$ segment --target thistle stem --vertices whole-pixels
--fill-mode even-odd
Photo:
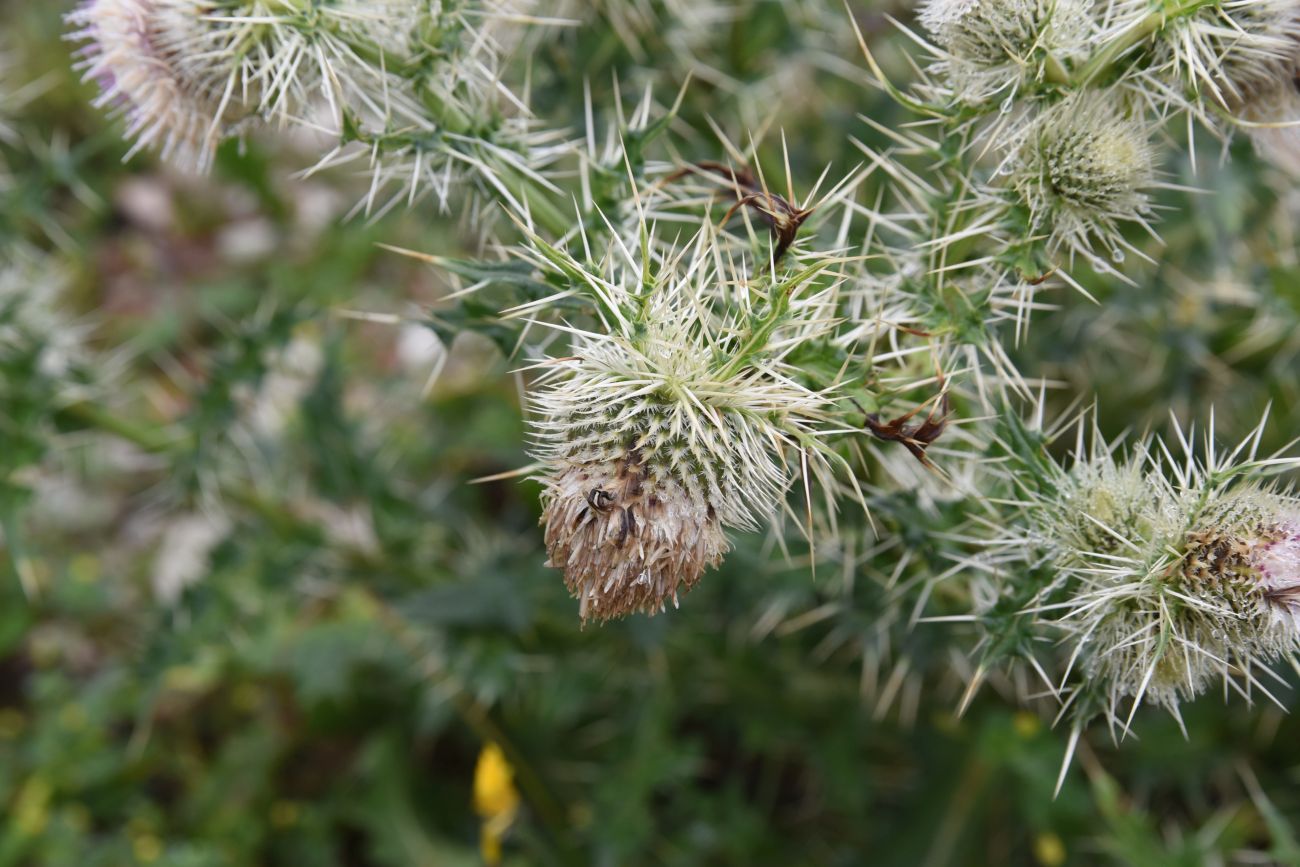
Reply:
[[[56,419],[78,427],[97,429],[127,441],[147,452],[157,454],[176,452],[186,445],[186,438],[176,436],[165,431],[144,426],[113,414],[87,401],[81,401],[64,407],[57,412]]]

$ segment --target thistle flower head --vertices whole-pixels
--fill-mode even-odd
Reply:
[[[1267,88],[1292,65],[1300,39],[1300,7],[1292,0],[1229,0],[1225,2],[1197,4],[1193,11],[1171,16],[1156,33],[1155,55],[1151,67],[1156,76],[1171,84],[1170,100],[1183,100],[1183,90],[1191,90],[1192,99],[1208,98],[1221,107],[1234,108],[1259,88]],[[1118,28],[1136,27],[1151,14],[1151,4],[1144,0],[1132,0],[1120,6],[1115,21]]]
[[[1084,90],[1043,111],[1026,130],[1011,161],[1011,185],[1029,212],[1033,232],[1047,235],[1049,248],[1098,260],[1093,252],[1094,240],[1104,246],[1116,260],[1123,257],[1122,223],[1130,222],[1144,224],[1151,207],[1147,190],[1154,184],[1154,156],[1148,129],[1142,121],[1130,115],[1111,93]]]
[[[1104,451],[1070,470],[1035,512],[1039,537],[1048,550],[1047,563],[1056,576],[1035,607],[1071,650],[1065,678],[1078,669],[1081,682],[1061,685],[1062,692],[1084,717],[1100,712],[1126,730],[1137,705],[1149,700],[1177,714],[1180,703],[1195,698],[1217,680],[1249,697],[1254,689],[1269,694],[1255,674],[1280,658],[1289,657],[1300,645],[1300,502],[1239,478],[1277,462],[1249,460],[1238,467],[1214,456],[1175,464],[1162,447],[1163,460],[1141,451],[1121,462]],[[1128,719],[1121,719],[1120,707],[1129,702]]]
[[[74,30],[70,38],[87,43],[80,55],[86,79],[96,81],[102,90],[96,106],[113,106],[126,117],[128,136],[136,140],[131,154],[147,147],[158,146],[162,157],[189,171],[207,170],[221,141],[232,136],[254,115],[256,107],[237,86],[237,62],[233,47],[215,51],[209,39],[215,25],[208,20],[218,7],[208,0],[86,0],[67,17]]]
[[[593,291],[602,301],[608,331],[580,333],[568,356],[551,362],[533,398],[536,457],[544,463],[544,518],[550,565],[563,570],[570,590],[580,599],[583,618],[609,619],[633,612],[657,613],[696,583],[707,568],[717,565],[729,547],[725,529],[755,530],[778,511],[793,476],[786,464],[797,456],[810,473],[825,469],[815,436],[830,401],[825,391],[808,388],[782,359],[797,344],[825,332],[831,287],[812,293],[806,286],[769,279],[752,282],[727,268],[705,230],[691,248],[666,259],[643,263],[637,254],[611,254],[604,262],[584,264],[552,249],[541,258],[573,282],[572,293]]]
[[[379,161],[378,150],[400,152],[398,161],[444,133],[463,134],[491,117],[501,97],[497,44],[489,25],[506,15],[474,4],[429,3],[425,0],[333,0],[324,4],[297,0],[86,0],[68,16],[73,39],[85,42],[81,66],[103,89],[98,104],[115,106],[128,118],[128,134],[136,140],[134,150],[157,145],[165,158],[188,170],[209,169],[219,142],[268,123],[298,123],[340,138],[340,147],[321,161],[331,165],[347,143],[361,141],[377,154],[371,162],[377,186],[388,182],[394,160]],[[452,159],[420,156],[402,169],[413,187],[450,173]]]
[[[1086,0],[926,0],[921,7],[920,21],[945,54],[937,68],[958,96],[975,101],[988,98],[996,94],[1011,95],[1023,82],[1042,77],[1048,57],[1058,61],[1078,54],[1085,50],[1093,27],[1092,4]]]

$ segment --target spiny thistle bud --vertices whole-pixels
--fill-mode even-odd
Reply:
[[[1169,16],[1157,32],[1152,68],[1156,76],[1179,87],[1168,95],[1173,100],[1182,99],[1181,88],[1189,88],[1196,97],[1208,97],[1221,107],[1234,108],[1258,89],[1267,87],[1292,65],[1300,38],[1300,7],[1292,0],[1228,0],[1224,2],[1193,4],[1194,9]],[[1149,0],[1130,0],[1114,18],[1120,28],[1139,27],[1153,14]]]
[[[1109,92],[1083,91],[1043,111],[1026,130],[1010,164],[1011,185],[1029,211],[1031,232],[1047,235],[1049,248],[1099,261],[1093,250],[1094,239],[1104,245],[1116,261],[1123,258],[1122,222],[1144,223],[1151,210],[1147,191],[1154,183],[1154,155],[1145,123],[1130,115]]]
[[[547,255],[571,281],[597,288],[612,312],[612,334],[581,333],[568,357],[551,362],[533,399],[537,457],[544,462],[544,516],[550,566],[564,570],[567,586],[580,600],[582,619],[612,619],[634,612],[657,613],[696,584],[706,569],[718,565],[728,548],[725,529],[755,530],[781,507],[791,479],[786,460],[798,455],[807,472],[820,473],[824,462],[814,441],[830,397],[798,384],[798,373],[781,362],[782,353],[801,340],[815,338],[832,320],[826,318],[829,288],[802,298],[799,286],[766,279],[774,304],[765,310],[749,306],[758,286],[737,289],[729,306],[721,304],[727,282],[736,280],[716,246],[701,241],[690,255],[657,262],[653,285],[644,285],[642,264],[628,261],[601,274],[552,249]]]
[[[1091,3],[1086,0],[926,0],[920,10],[920,21],[945,53],[937,68],[958,96],[973,100],[985,99],[996,95],[1011,96],[1023,82],[1043,77],[1048,57],[1058,60],[1077,55],[1086,48],[1092,27]]]
[[[1034,609],[1054,629],[1063,632],[1071,653],[1066,676],[1077,667],[1082,681],[1072,686],[1063,682],[1062,692],[1084,718],[1099,712],[1127,729],[1120,717],[1120,703],[1131,699],[1130,715],[1147,699],[1177,714],[1180,702],[1197,697],[1217,678],[1248,696],[1252,687],[1268,694],[1252,672],[1294,652],[1300,643],[1300,502],[1248,483],[1232,486],[1226,480],[1246,470],[1215,463],[1166,466],[1141,453],[1120,464],[1104,451],[1066,473],[1033,514],[1055,578]]]

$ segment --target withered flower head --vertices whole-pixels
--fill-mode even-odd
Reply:
[[[726,529],[755,530],[779,510],[792,477],[786,463],[795,461],[819,474],[824,464],[813,444],[828,396],[802,386],[781,358],[787,347],[825,327],[828,286],[817,293],[765,273],[754,287],[728,269],[715,247],[703,241],[689,253],[657,261],[654,284],[644,289],[642,264],[633,260],[629,269],[603,262],[600,272],[553,249],[546,252],[552,262],[563,256],[563,274],[597,286],[611,309],[612,333],[580,333],[571,357],[554,360],[534,396],[536,456],[544,462],[544,516],[549,565],[564,571],[568,588],[579,598],[583,620],[617,618],[633,612],[656,614],[696,584],[707,569],[718,565],[729,548]],[[761,311],[744,299],[768,294],[780,303]],[[743,283],[725,305],[721,287]]]
[[[567,587],[579,598],[582,618],[606,619],[634,612],[657,613],[670,599],[676,606],[679,593],[692,589],[707,568],[718,566],[729,546],[718,515],[706,499],[694,495],[672,476],[651,469],[634,450],[614,461],[567,465],[550,480],[545,517],[549,565],[564,570]]]

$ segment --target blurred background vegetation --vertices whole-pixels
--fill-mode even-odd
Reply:
[[[0,472],[0,865],[468,865],[501,855],[504,864],[683,865],[1300,864],[1300,717],[1208,697],[1185,709],[1188,737],[1157,709],[1142,710],[1141,740],[1089,732],[1058,798],[1051,797],[1065,744],[1046,713],[1019,708],[995,680],[958,719],[971,637],[951,624],[910,622],[926,581],[954,565],[932,536],[950,505],[931,488],[875,493],[878,536],[852,524],[811,570],[806,547],[780,557],[771,538],[753,535],[672,614],[583,629],[558,573],[544,567],[536,484],[472,481],[527,465],[517,366],[485,338],[450,334],[443,276],[378,244],[456,255],[478,245],[459,219],[427,205],[375,221],[344,218],[363,189],[348,175],[293,178],[292,141],[224,148],[212,178],[179,176],[146,154],[122,164],[126,146],[72,71],[58,4],[8,0],[0,10],[12,102],[0,130]],[[1166,193],[1165,255],[1129,270],[1135,285],[1088,278],[1099,304],[1061,292],[1014,353],[1026,374],[1047,379],[1054,409],[1097,397],[1106,434],[1168,430],[1170,415],[1204,424],[1212,406],[1224,442],[1244,436],[1271,404],[1264,449],[1282,448],[1300,429],[1300,267],[1294,222],[1300,195],[1241,146],[1226,165],[1202,142],[1199,167],[1165,163],[1168,180],[1211,191]],[[852,167],[848,136],[877,140],[858,114],[897,124],[903,115],[865,82],[840,4],[746,0],[739,16],[681,23],[673,4],[646,0],[649,26],[611,16],[615,3],[571,4],[589,23],[544,40],[532,51],[533,99],[541,115],[578,124],[585,76],[598,107],[652,85],[663,103],[695,72],[669,147],[689,159],[721,159],[710,120],[740,142],[748,129],[784,129],[800,183]],[[852,13],[904,79],[908,74],[887,15],[910,16],[907,6],[854,0]],[[758,158],[780,165],[779,145]]]

